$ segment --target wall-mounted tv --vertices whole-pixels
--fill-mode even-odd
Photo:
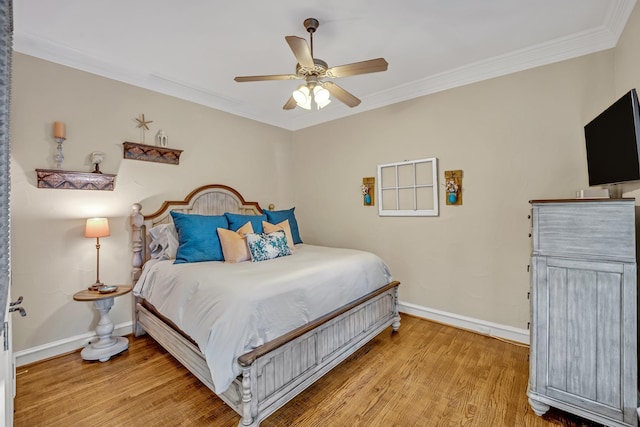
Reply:
[[[640,136],[640,108],[636,91],[632,89],[584,127],[586,145],[589,185],[615,184],[630,181],[640,180],[640,154],[639,150]]]

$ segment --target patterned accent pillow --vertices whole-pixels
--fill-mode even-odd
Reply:
[[[291,254],[284,231],[275,231],[275,232],[264,234],[246,234],[246,238],[250,253],[252,262],[257,262],[272,259],[279,257],[286,256]]]
[[[290,249],[293,254],[294,250],[294,245],[291,231],[288,220],[285,220],[277,224],[272,224],[265,221],[262,222],[264,233],[269,233],[277,231],[284,231],[287,238],[287,242]]]

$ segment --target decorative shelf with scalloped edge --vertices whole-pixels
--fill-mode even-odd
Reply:
[[[178,165],[180,156],[183,150],[173,149],[165,147],[129,142],[123,142],[123,158],[128,159],[154,162]]]
[[[94,190],[113,191],[116,175],[111,174],[71,171],[42,169],[36,169],[37,179],[37,188],[62,189],[89,190]]]

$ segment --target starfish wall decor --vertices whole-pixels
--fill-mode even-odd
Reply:
[[[141,136],[141,143],[144,144],[145,142],[145,131],[149,129],[148,124],[153,123],[153,121],[149,120],[145,120],[145,118],[144,114],[141,114],[141,118],[137,118],[135,119],[138,124],[136,128],[140,128]]]

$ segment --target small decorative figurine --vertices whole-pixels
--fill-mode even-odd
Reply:
[[[145,118],[144,114],[141,114],[141,118],[137,118],[135,119],[138,123],[137,127],[140,128],[141,132],[141,143],[144,144],[145,142],[145,130],[149,130],[148,124],[154,122],[149,120],[145,120]]]
[[[101,164],[105,158],[105,153],[103,152],[97,151],[91,153],[91,161],[93,165],[94,163],[94,168],[93,173],[102,173],[99,169],[100,162]]]

